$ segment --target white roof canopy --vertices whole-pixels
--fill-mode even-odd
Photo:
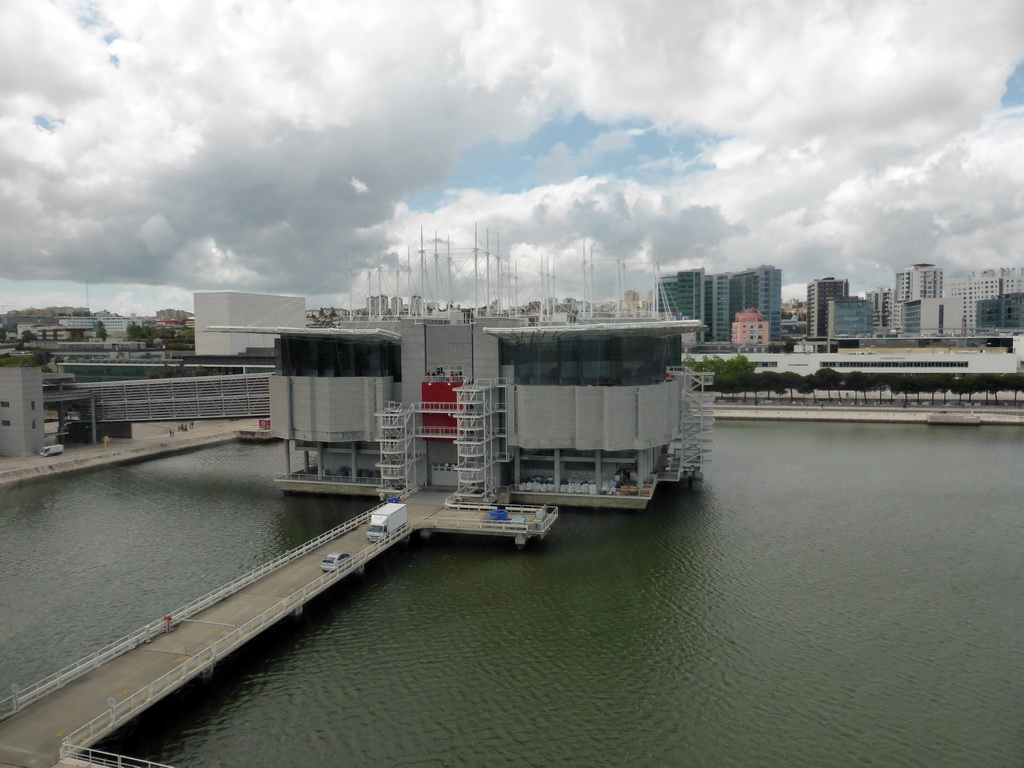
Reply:
[[[298,337],[359,340],[370,341],[384,341],[401,342],[401,334],[380,328],[364,328],[360,329],[342,328],[317,328],[234,326],[208,326],[205,330],[213,332],[276,335]]]
[[[501,327],[484,328],[484,332],[504,340],[516,343],[532,339],[551,339],[570,336],[606,335],[611,334],[632,337],[666,337],[699,332],[708,330],[699,320],[673,320],[671,321],[647,321],[631,323],[619,323],[579,324],[547,326]]]

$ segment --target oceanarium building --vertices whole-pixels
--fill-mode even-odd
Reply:
[[[425,486],[445,490],[449,504],[529,503],[643,508],[659,483],[697,480],[710,445],[711,411],[703,391],[708,376],[680,368],[682,335],[702,330],[699,321],[650,321],[532,326],[520,317],[478,317],[461,310],[434,317],[384,321],[358,328],[216,328],[226,332],[276,334],[277,374],[271,378],[271,432],[286,441],[286,471],[275,479],[285,491],[298,492],[405,496]]]

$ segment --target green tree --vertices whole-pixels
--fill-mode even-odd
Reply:
[[[1011,374],[1004,376],[1004,386],[1006,391],[1010,391],[1014,393],[1014,404],[1016,404],[1019,393],[1024,390],[1024,376],[1017,374]]]
[[[738,355],[728,358],[713,356],[707,357],[702,360],[697,360],[688,355],[683,362],[684,366],[696,372],[711,372],[715,374],[716,378],[721,375],[727,376],[755,372],[756,365],[743,355]]]
[[[813,383],[816,388],[825,390],[829,401],[832,402],[832,390],[835,389],[840,403],[842,402],[842,398],[840,388],[843,378],[842,374],[832,368],[821,368],[811,375]]]
[[[979,391],[985,392],[986,396],[986,402],[988,402],[989,395],[993,395],[995,399],[995,404],[999,403],[998,397],[999,393],[1004,390],[1005,385],[1004,376],[997,374],[985,374],[975,377],[979,379]]]
[[[105,325],[101,320],[97,320],[95,328],[95,333],[96,337],[103,341],[107,339],[108,334]]]
[[[961,405],[964,394],[968,395],[968,401],[973,403],[973,395],[981,390],[981,386],[977,376],[967,375],[962,377],[955,379],[949,390],[958,395]]]
[[[796,389],[800,393],[804,395],[810,394],[814,403],[818,403],[817,394],[817,382],[815,376],[811,374],[800,377],[800,381]]]
[[[794,393],[800,386],[805,377],[795,372],[790,371],[786,372],[782,372],[778,374],[779,385],[785,387],[789,394],[790,404],[794,399]]]
[[[858,394],[862,395],[866,404],[866,392],[871,388],[873,383],[870,376],[860,371],[852,371],[844,375],[843,384],[845,388],[854,392],[854,399],[856,404]]]
[[[767,398],[770,402],[771,393],[775,393],[779,399],[789,390],[785,380],[784,375],[778,372],[769,370],[756,375],[760,378],[761,388],[768,393]]]

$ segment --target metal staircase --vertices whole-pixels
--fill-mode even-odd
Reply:
[[[417,451],[415,413],[411,407],[404,407],[402,403],[390,401],[385,404],[384,410],[376,413],[380,450],[380,460],[376,465],[380,470],[381,477],[380,490],[381,498],[406,495],[422,485],[422,453]]]
[[[500,484],[500,463],[509,461],[505,423],[507,387],[507,380],[486,378],[466,382],[457,392],[456,435],[458,488],[449,498],[450,502],[458,504],[472,503],[485,504],[493,502]]]
[[[713,374],[693,372],[686,368],[672,371],[673,376],[682,381],[680,420],[677,435],[667,448],[668,464],[659,474],[660,479],[679,481],[683,477],[700,478],[703,464],[710,461],[713,420],[712,402],[714,397],[704,389],[713,381]]]

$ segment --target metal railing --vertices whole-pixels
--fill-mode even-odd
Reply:
[[[91,766],[102,766],[106,768],[174,768],[166,764],[126,756],[85,747],[78,747],[69,745],[66,750],[62,748],[60,757],[78,760]]]
[[[420,437],[455,437],[458,431],[456,426],[446,426],[442,427],[432,426],[421,426],[416,429],[416,435]]]
[[[77,679],[96,668],[152,639],[166,630],[166,621],[161,617],[134,631],[72,664],[0,701],[0,720],[10,716],[27,705]],[[369,520],[369,510],[290,551],[167,614],[172,617],[172,627],[241,590],[280,567],[310,552],[323,544],[348,532]]]
[[[315,483],[323,483],[346,484],[376,486],[380,484],[381,477],[359,477],[335,475],[326,475],[322,476],[312,473],[292,473],[290,474],[279,474],[274,476],[275,482],[286,481],[293,481]]]
[[[441,527],[445,530],[471,530],[492,533],[522,533],[539,534],[546,533],[558,513],[551,513],[541,521],[533,520],[528,520],[520,522],[509,520],[479,519],[472,520],[454,517],[450,518],[435,516],[424,522],[423,527]]]
[[[88,746],[114,730],[141,711],[173,692],[243,644],[251,637],[277,622],[343,577],[359,568],[382,551],[409,535],[413,527],[407,525],[372,544],[349,559],[338,569],[323,574],[252,619],[198,652],[144,688],[116,703],[105,712],[65,737],[62,744],[62,753],[78,746]],[[372,510],[358,516],[363,523]]]

